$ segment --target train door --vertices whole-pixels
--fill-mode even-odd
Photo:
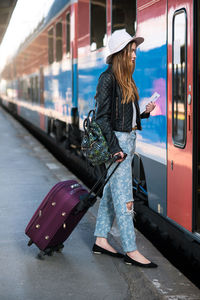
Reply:
[[[194,141],[196,141],[196,145],[194,148],[195,151],[194,156],[194,165],[196,169],[195,172],[194,179],[196,186],[196,190],[195,188],[196,193],[194,193],[195,197],[194,208],[194,219],[193,226],[194,224],[194,229],[199,235],[200,233],[200,1],[195,1],[196,7],[194,8],[195,14],[194,31],[195,37],[195,72],[195,82],[196,86],[195,93],[195,99],[197,100],[195,104],[195,108],[194,121],[196,131],[194,135]]]
[[[71,31],[73,31],[73,27],[71,25],[72,21],[71,21],[73,17],[71,11],[73,10],[73,6],[70,6],[72,7],[68,9],[66,13],[65,20],[65,25],[64,32],[65,38],[64,36],[65,45],[64,49],[65,53],[66,61],[68,67],[66,77],[66,98],[67,106],[70,105],[73,100],[73,54],[74,54],[72,41],[72,36]],[[69,114],[68,109],[67,107],[67,115]]]
[[[168,0],[168,142],[167,183],[167,214],[169,218],[187,230],[192,231],[192,218],[193,196],[193,158],[192,154],[193,148],[193,0]]]
[[[71,60],[72,66],[72,93],[71,120],[71,124],[74,125],[78,123],[77,118],[78,93],[77,80],[78,67],[77,64],[77,31],[78,9],[78,5],[79,4],[75,3],[71,5],[71,15],[70,17],[69,12],[66,17],[66,33],[68,37],[68,39],[66,45],[66,52],[70,51]],[[69,38],[70,33],[71,34],[71,38]]]
[[[40,107],[43,108],[44,108],[44,77],[43,66],[40,66],[39,83],[39,91]],[[40,114],[40,128],[44,130],[45,128],[45,116],[43,112],[43,110]]]

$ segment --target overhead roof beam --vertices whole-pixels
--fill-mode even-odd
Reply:
[[[0,0],[0,44],[2,41],[9,23],[13,12],[17,2],[17,0]]]

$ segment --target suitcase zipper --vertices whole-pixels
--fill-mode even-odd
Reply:
[[[124,104],[122,104],[123,106],[123,117],[122,130],[123,132],[124,124]]]
[[[118,119],[118,97],[116,97],[116,119]]]

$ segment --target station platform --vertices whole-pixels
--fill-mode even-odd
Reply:
[[[0,264],[1,268],[0,275],[0,300],[66,300],[70,299],[79,300],[125,300],[138,299],[143,300],[166,299],[188,299],[195,300],[200,299],[200,291],[183,275],[166,260],[160,253],[140,232],[136,230],[138,248],[142,254],[158,264],[158,269],[147,269],[125,265],[123,260],[103,255],[94,255],[91,250],[95,239],[93,235],[98,206],[98,202],[90,209],[66,242],[62,253],[57,253],[52,256],[45,256],[45,260],[40,260],[36,257],[39,251],[35,245],[27,246],[28,238],[24,232],[25,228],[36,209],[52,186],[59,181],[75,179],[81,183],[70,171],[59,162],[21,125],[0,107],[0,225]],[[116,225],[114,226],[110,237],[111,243],[121,252],[119,235]]]

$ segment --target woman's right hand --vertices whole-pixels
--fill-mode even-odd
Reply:
[[[116,153],[112,156],[117,156],[115,155],[122,157],[116,161],[118,162],[122,162],[124,157],[124,153],[122,151],[117,153]]]

